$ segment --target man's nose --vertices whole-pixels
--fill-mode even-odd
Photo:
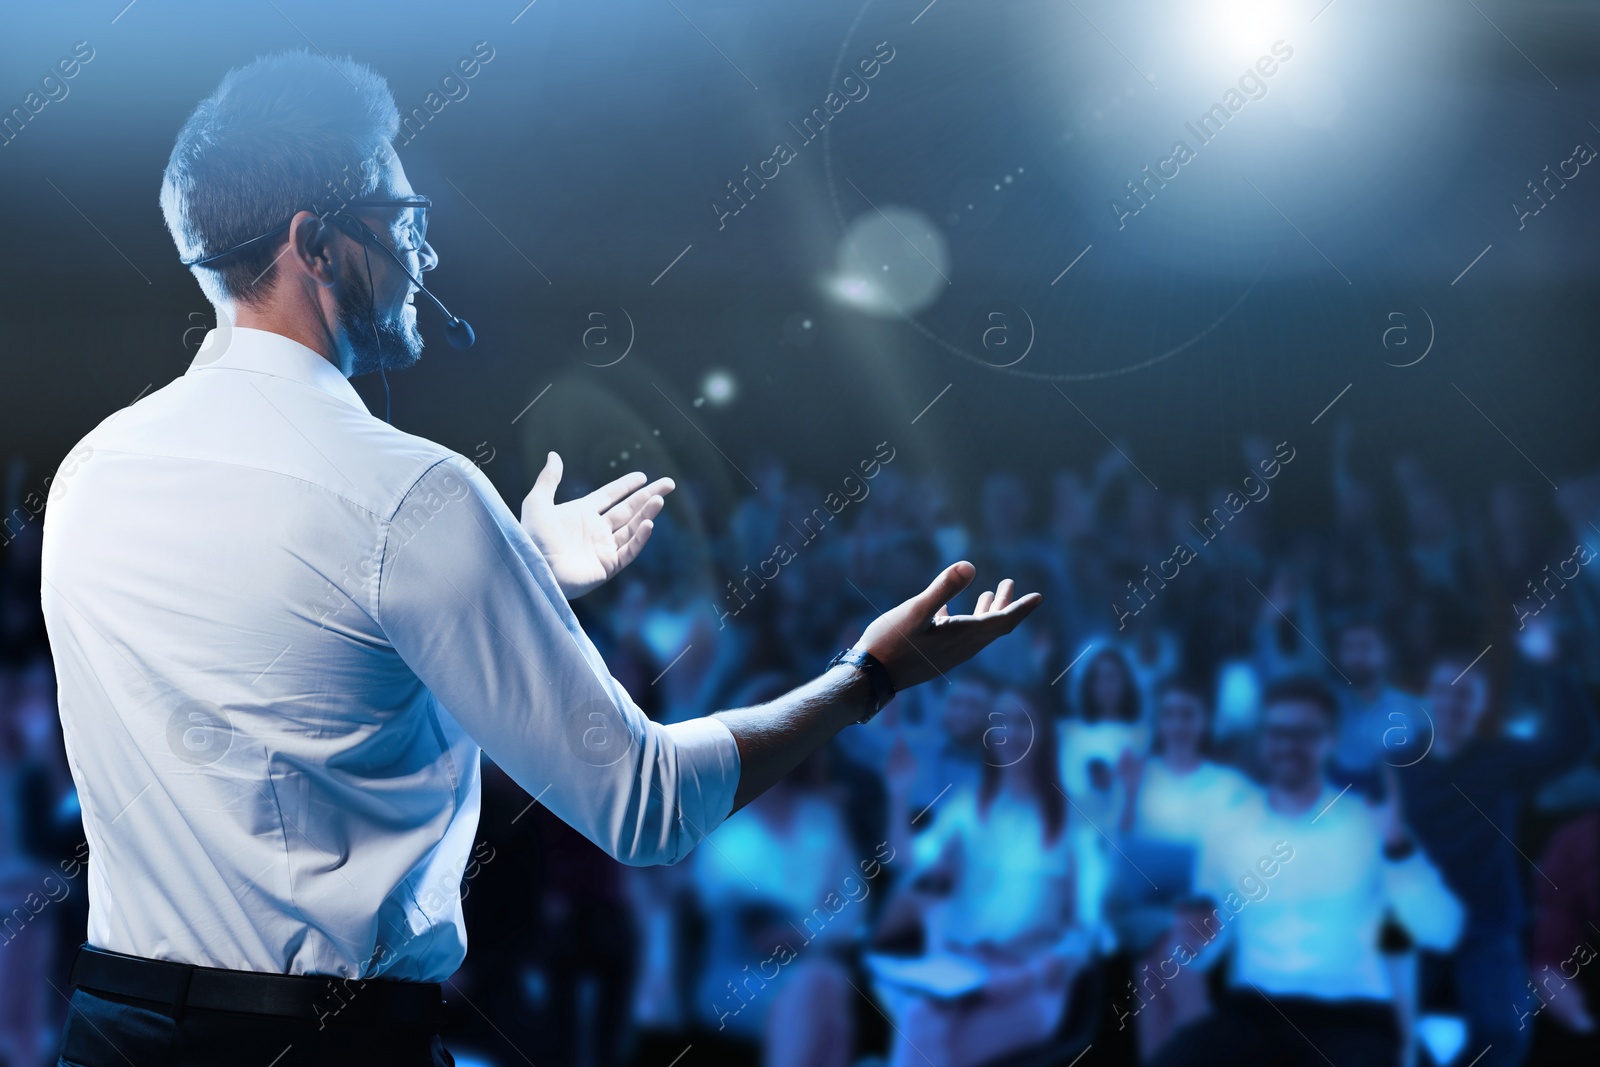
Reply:
[[[439,259],[438,254],[428,242],[425,241],[420,251],[420,265],[419,270],[423,272],[431,270],[437,266]]]

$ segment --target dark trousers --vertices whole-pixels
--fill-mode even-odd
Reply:
[[[1330,1001],[1304,997],[1265,997],[1254,991],[1228,994],[1209,1016],[1174,1033],[1155,1062],[1160,1067],[1323,1067],[1398,1067],[1400,1056],[1400,1033],[1390,1004],[1376,1001]]]
[[[57,1067],[321,1067],[325,1065],[382,1064],[386,1067],[454,1067],[454,1060],[433,1027],[364,1026],[333,1022],[321,1028],[318,1020],[186,1008],[175,1018],[172,1005],[80,989],[73,990]]]

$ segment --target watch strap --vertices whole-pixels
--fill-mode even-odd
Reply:
[[[868,722],[895,696],[896,689],[886,667],[867,650],[852,648],[837,653],[828,664],[828,668],[841,664],[853,666],[865,673],[871,682],[872,692],[869,709],[862,717],[856,720],[859,725]]]

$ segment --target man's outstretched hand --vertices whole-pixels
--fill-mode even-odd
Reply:
[[[552,452],[521,507],[521,524],[543,554],[567,600],[574,600],[604,583],[635,559],[652,534],[654,517],[664,508],[664,497],[676,487],[669,477],[650,482],[642,472],[631,472],[579,498],[556,505],[555,492],[564,470],[559,454]]]
[[[997,638],[1010,632],[1042,602],[1041,594],[1034,592],[1013,600],[1014,585],[1011,579],[1003,579],[994,591],[982,592],[971,615],[950,615],[946,604],[972,582],[976,570],[970,562],[960,561],[947,567],[924,591],[886,612],[869,625],[855,647],[866,650],[884,664],[896,689],[905,689],[935,677],[971,658]]]

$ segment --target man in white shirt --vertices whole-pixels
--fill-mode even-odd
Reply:
[[[390,145],[399,121],[387,84],[364,65],[301,53],[268,57],[229,74],[181,130],[162,184],[162,206],[179,251],[216,308],[219,323],[185,375],[107,419],[86,436],[56,477],[46,522],[41,597],[58,675],[61,722],[90,847],[88,940],[77,961],[62,1060],[88,1067],[126,1063],[451,1063],[437,1035],[440,989],[467,951],[459,891],[479,820],[479,747],[552,812],[625,864],[671,863],[847,724],[866,719],[894,692],[945,672],[1018,624],[1041,600],[1037,593],[1014,599],[1010,581],[980,596],[974,615],[950,616],[945,606],[974,576],[964,560],[866,628],[854,657],[775,701],[666,726],[650,721],[610,674],[567,603],[612,577],[640,551],[673,483],[632,473],[574,502],[554,503],[562,467],[554,454],[515,518],[472,461],[371,416],[347,376],[414,363],[422,349],[411,298],[438,259],[426,238],[426,201],[415,195]]]
[[[1327,686],[1317,679],[1290,676],[1269,685],[1263,699],[1263,754],[1269,777],[1266,789],[1239,806],[1206,837],[1198,886],[1211,903],[1176,923],[1174,955],[1156,971],[1169,980],[1184,966],[1207,966],[1229,955],[1228,994],[1210,1017],[1176,1033],[1157,1062],[1166,1067],[1245,1063],[1379,1067],[1398,1064],[1401,1048],[1391,973],[1379,949],[1385,918],[1397,921],[1421,947],[1446,951],[1459,936],[1465,911],[1401,823],[1398,791],[1389,775],[1390,793],[1379,806],[1330,785],[1324,774],[1334,745],[1338,706]]]

